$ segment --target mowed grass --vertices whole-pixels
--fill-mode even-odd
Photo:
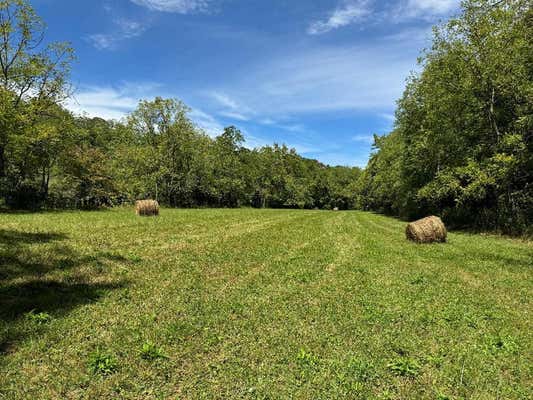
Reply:
[[[452,233],[447,244],[417,245],[404,240],[404,222],[370,213],[350,212],[256,210],[163,210],[159,218],[137,218],[131,209],[106,211],[0,215],[0,334],[0,399],[523,399],[531,397],[533,368],[531,322],[533,286],[533,243],[487,235]]]

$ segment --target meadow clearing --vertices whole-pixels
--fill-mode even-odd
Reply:
[[[0,214],[0,399],[481,399],[524,399],[531,395],[533,361],[531,319],[533,287],[533,243],[525,241],[480,234],[451,233],[447,244],[417,245],[404,240],[404,222],[371,213],[274,210],[163,210],[158,218],[137,217],[130,208],[106,211]]]

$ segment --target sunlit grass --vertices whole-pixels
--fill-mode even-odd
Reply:
[[[431,399],[523,399],[531,393],[531,316],[533,245],[529,242],[489,236],[452,233],[447,244],[422,246],[406,242],[403,222],[377,215],[357,212],[245,210],[163,210],[159,218],[137,218],[131,210],[120,209],[106,212],[67,212],[0,216],[1,287],[0,398],[13,399],[156,399],[219,399],[238,398],[265,399],[348,399],[352,398]]]

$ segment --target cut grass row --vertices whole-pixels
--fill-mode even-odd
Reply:
[[[0,395],[6,398],[156,398],[219,399],[238,398],[276,399],[387,398],[415,399],[456,398],[526,398],[531,391],[531,311],[533,246],[529,243],[499,237],[451,233],[449,244],[422,246],[406,242],[403,236],[404,223],[371,213],[255,210],[163,210],[160,218],[137,218],[128,210],[86,213],[74,212],[0,216],[1,227],[2,280],[0,289],[2,336]]]

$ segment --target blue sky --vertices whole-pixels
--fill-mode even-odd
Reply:
[[[284,142],[305,156],[333,165],[366,165],[371,148],[372,133],[383,134],[391,130],[396,100],[401,96],[407,75],[416,68],[416,61],[421,49],[429,45],[431,25],[457,12],[458,0],[205,0],[33,0],[32,4],[48,24],[47,40],[71,41],[78,59],[73,67],[72,79],[75,89],[75,97],[66,104],[73,111],[90,115],[119,119],[134,108],[139,100],[159,96],[179,98],[192,108],[191,118],[210,135],[217,135],[226,125],[235,125],[242,130],[250,147]]]

